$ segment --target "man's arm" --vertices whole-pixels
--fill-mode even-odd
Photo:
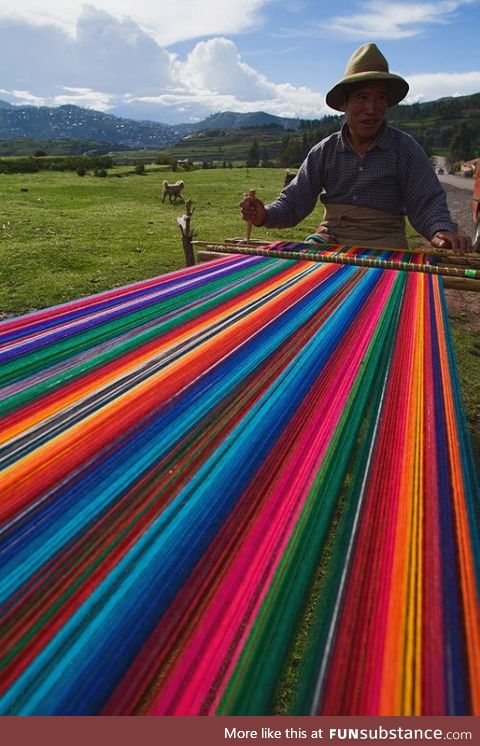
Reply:
[[[271,228],[286,228],[295,226],[311,213],[316,206],[319,194],[322,190],[321,175],[322,145],[321,142],[311,150],[302,164],[292,182],[284,188],[276,200],[266,206],[264,225]]]
[[[415,229],[431,242],[435,248],[450,250],[456,252],[470,252],[472,246],[470,237],[459,233],[456,223],[452,219],[447,205],[446,194],[423,148],[411,137],[402,133],[403,137],[404,157],[400,158],[400,178],[402,185],[403,197],[410,222]]]

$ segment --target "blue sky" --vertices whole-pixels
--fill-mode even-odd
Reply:
[[[138,119],[149,119],[170,123],[194,121],[221,110],[243,111],[262,110],[282,116],[320,117],[330,112],[324,103],[325,93],[342,75],[349,55],[363,42],[375,41],[389,61],[391,71],[404,75],[411,85],[407,102],[435,100],[440,97],[480,92],[480,0],[442,0],[429,2],[366,0],[94,0],[87,3],[75,0],[0,0],[0,98],[14,104],[57,105],[72,103]]]

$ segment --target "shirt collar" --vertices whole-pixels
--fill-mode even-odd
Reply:
[[[368,150],[371,150],[377,147],[382,150],[387,150],[389,146],[388,126],[385,121],[375,141],[370,146]],[[338,145],[340,150],[353,150],[348,137],[348,129],[346,121],[340,131]]]

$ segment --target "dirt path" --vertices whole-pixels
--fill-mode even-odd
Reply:
[[[471,331],[480,338],[480,292],[462,291],[446,289],[446,297],[449,314],[453,324],[460,323],[464,329]],[[471,193],[443,183],[450,211],[461,232],[471,235],[473,234],[473,223],[470,210],[471,198]]]
[[[468,423],[472,438],[472,442],[477,464],[480,470],[480,318],[480,291],[461,291],[447,288],[445,292],[450,325],[454,333],[471,332],[474,341],[467,341],[462,352],[457,349],[457,356],[464,400],[466,406]],[[450,211],[461,232],[472,235],[473,231],[473,223],[470,210],[471,197],[470,193],[443,183]]]

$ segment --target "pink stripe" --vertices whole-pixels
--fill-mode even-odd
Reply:
[[[183,652],[151,710],[151,714],[189,715],[200,712],[221,669],[223,682],[227,680],[241,653],[245,641],[250,632],[258,609],[264,599],[285,547],[290,539],[295,525],[311,488],[313,478],[323,458],[344,406],[393,282],[393,275],[382,280],[380,290],[365,307],[359,318],[361,329],[354,323],[348,340],[344,342],[341,357],[340,349],[334,359],[335,370],[329,375],[337,377],[337,368],[343,372],[332,389],[324,372],[321,382],[323,393],[319,402],[312,403],[315,391],[296,417],[302,429],[289,460],[281,465],[281,471],[275,482],[274,494],[255,520],[254,530],[248,535],[227,575],[202,619],[199,627]],[[239,627],[247,614],[248,621],[232,655],[230,649]],[[213,712],[223,692],[223,686],[218,688],[209,708]],[[273,552],[274,557],[268,575],[263,575],[265,566]],[[297,431],[294,425],[290,432]]]

